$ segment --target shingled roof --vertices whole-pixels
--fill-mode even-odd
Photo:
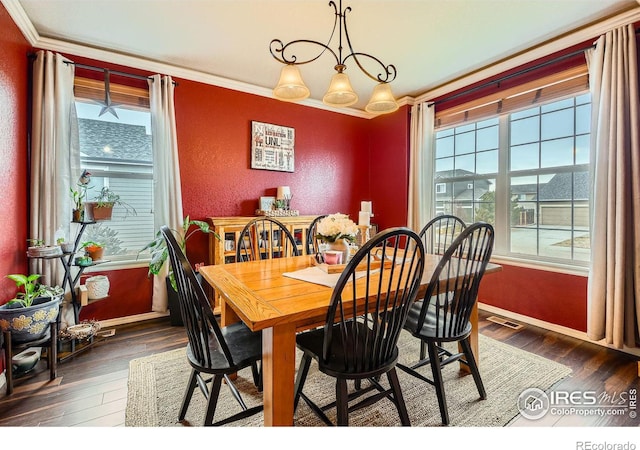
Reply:
[[[144,161],[152,162],[151,136],[146,133],[145,126],[126,124],[89,119],[78,119],[80,142],[80,152],[83,157],[94,157],[104,159],[110,159]],[[109,147],[111,151],[105,152],[104,147]]]
[[[572,198],[572,173],[569,172],[565,173],[558,173],[544,185],[540,184],[539,201],[550,200],[567,200]],[[576,200],[589,200],[589,172],[574,172],[574,187],[573,198]]]

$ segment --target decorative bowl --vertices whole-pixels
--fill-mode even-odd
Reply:
[[[12,357],[12,366],[14,373],[18,374],[22,374],[27,372],[31,370],[35,367],[39,360],[41,355],[41,350],[38,348],[30,348]]]

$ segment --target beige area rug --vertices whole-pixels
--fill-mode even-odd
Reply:
[[[484,336],[480,335],[481,374],[489,398],[481,401],[471,375],[459,376],[458,364],[454,363],[444,369],[445,385],[451,426],[470,427],[505,426],[518,415],[517,398],[524,389],[535,387],[545,391],[572,372],[570,368]],[[196,388],[184,423],[177,423],[177,417],[190,371],[184,348],[133,360],[130,364],[125,425],[129,427],[164,427],[202,424],[206,407],[204,395]],[[398,369],[400,381],[412,426],[442,426],[435,389]],[[350,426],[400,426],[396,407],[386,399],[350,415]],[[307,395],[320,405],[328,404],[335,399],[335,380],[317,371],[317,365],[313,361],[304,390]],[[263,398],[253,385],[250,368],[239,372],[236,382],[248,406],[259,404]],[[223,385],[214,421],[240,410],[239,405],[232,398],[228,388]],[[295,415],[295,426],[325,426],[301,399]],[[419,352],[419,342],[404,331],[399,342],[402,363],[413,356],[417,359]],[[262,426],[264,416],[260,413],[229,426]],[[335,408],[328,411],[329,417],[335,421]],[[422,370],[430,376],[430,366],[425,366]]]

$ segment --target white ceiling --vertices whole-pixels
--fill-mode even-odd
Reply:
[[[334,20],[333,9],[323,0],[2,0],[14,19],[20,17],[19,26],[30,33],[37,46],[91,57],[101,50],[110,51],[102,60],[112,62],[137,61],[137,67],[150,69],[159,63],[169,75],[192,73],[193,79],[230,80],[239,86],[269,93],[277,81],[281,65],[269,54],[269,43],[275,37],[285,42],[296,39],[328,40]],[[372,54],[387,64],[395,64],[398,73],[392,88],[397,98],[408,96],[415,97],[450,81],[604,18],[639,6],[635,0],[343,0],[343,7],[351,6],[352,10],[347,17],[350,37],[355,51]],[[313,99],[321,99],[328,85],[335,61],[326,53],[319,60],[300,67]],[[351,63],[346,69],[361,100],[353,108],[363,109],[374,84]]]

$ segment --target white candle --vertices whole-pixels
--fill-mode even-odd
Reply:
[[[275,197],[279,200],[286,199],[291,197],[290,188],[289,186],[279,186],[277,189],[277,197]]]
[[[361,201],[361,212],[372,213],[372,202],[370,201]]]
[[[366,211],[360,211],[359,214],[359,220],[358,225],[365,226],[370,226],[370,213]]]

